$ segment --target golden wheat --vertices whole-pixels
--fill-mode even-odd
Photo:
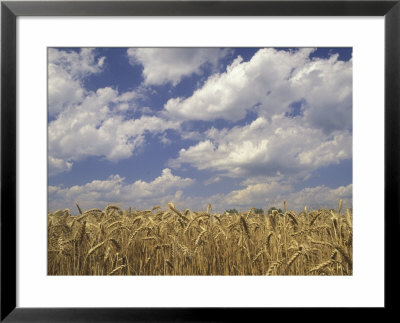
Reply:
[[[287,209],[286,200],[283,206],[284,211],[273,210],[270,214],[260,214],[253,209],[238,214],[226,212],[221,214],[211,213],[211,204],[207,206],[206,211],[179,210],[173,203],[168,203],[166,207],[156,206],[148,210],[122,209],[116,205],[108,205],[103,209],[92,209],[84,211],[76,204],[79,214],[73,216],[68,209],[56,211],[48,214],[48,275],[55,275],[352,275],[353,264],[352,259],[352,210],[342,210],[341,200],[336,210],[307,210],[298,213]]]

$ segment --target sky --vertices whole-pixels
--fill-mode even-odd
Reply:
[[[218,212],[228,209],[247,210],[252,207],[266,209],[272,206],[281,208],[285,199],[290,210],[315,209],[322,207],[336,208],[341,198],[345,207],[352,207],[352,48],[48,48],[48,211],[69,208],[76,214],[75,202],[83,209],[102,208],[111,203],[116,204],[123,208],[147,209],[172,202],[180,209],[205,210],[210,203],[213,211]]]

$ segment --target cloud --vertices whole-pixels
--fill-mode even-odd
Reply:
[[[161,175],[150,182],[139,180],[132,183],[127,183],[125,178],[118,175],[111,175],[105,180],[94,180],[83,185],[75,185],[70,187],[64,188],[60,186],[49,186],[48,190],[50,203],[49,208],[53,210],[66,207],[66,205],[72,208],[76,200],[82,208],[87,209],[95,207],[100,208],[111,203],[119,203],[121,207],[130,207],[147,208],[161,203],[165,204],[175,199],[179,199],[182,195],[181,189],[193,184],[194,180],[190,178],[183,178],[175,175],[167,168],[162,170]]]
[[[49,115],[55,116],[69,106],[80,103],[87,92],[82,85],[82,80],[89,75],[100,73],[104,64],[105,57],[96,58],[95,49],[87,48],[82,48],[80,52],[60,50],[49,48],[48,51],[48,101]]]
[[[241,190],[235,190],[225,196],[224,202],[227,206],[232,205],[236,207],[241,207],[253,205],[254,206],[266,206],[271,199],[285,192],[293,190],[290,185],[277,182],[271,182],[269,183],[261,183],[249,185],[245,188]]]
[[[54,116],[61,112],[67,106],[79,103],[84,98],[85,90],[81,86],[80,81],[71,77],[67,72],[63,70],[58,66],[52,64],[48,64],[48,109],[49,115]]]
[[[119,113],[119,109],[113,109],[112,106],[120,103],[127,99],[126,93],[119,95],[117,91],[111,88],[103,88],[93,92],[89,93],[80,105],[70,107],[61,113],[56,120],[49,123],[48,128],[48,145],[51,158],[68,162],[70,168],[74,161],[79,161],[91,156],[101,157],[114,162],[132,156],[137,149],[145,144],[145,135],[161,133],[168,129],[179,128],[178,122],[165,121],[155,116],[143,116],[137,119],[125,119],[124,115]],[[57,169],[50,164],[50,174],[55,173]]]
[[[182,188],[192,184],[193,180],[189,178],[182,178],[178,176],[173,175],[170,169],[166,168],[167,169],[163,169],[162,174],[151,182],[150,183],[140,180],[136,181],[129,187],[127,187],[128,193],[129,195],[133,194],[138,198],[153,198],[165,194],[169,189],[174,188]]]
[[[186,149],[180,149],[178,157],[169,161],[171,167],[179,168],[186,163],[200,170],[210,170],[219,172],[219,174],[232,177],[277,176],[285,176],[303,178],[307,176],[313,171],[320,167],[338,163],[352,157],[352,137],[349,131],[336,132],[327,137],[322,130],[307,127],[297,120],[280,116],[276,116],[270,121],[263,117],[259,117],[248,125],[219,130],[214,128],[206,132],[205,139]]]
[[[303,206],[307,206],[312,209],[327,208],[337,208],[339,200],[343,199],[343,208],[352,208],[352,184],[348,184],[348,185],[335,188],[330,188],[324,185],[322,185],[310,188],[305,188],[297,192],[294,192],[284,197],[288,202],[288,207],[292,209],[300,209],[305,207]]]
[[[294,51],[285,51],[266,48],[258,51],[248,62],[244,62],[240,56],[235,59],[231,65],[227,67],[225,72],[211,75],[202,87],[198,89],[189,97],[181,97],[171,98],[164,106],[166,116],[173,119],[210,121],[220,118],[234,122],[244,118],[249,110],[255,111],[258,115],[269,119],[278,114],[284,114],[290,110],[290,106],[296,102],[303,102],[303,122],[311,127],[323,129],[326,134],[333,131],[351,128],[352,120],[352,61],[344,62],[338,60],[338,55],[333,55],[328,59],[315,58],[310,60],[309,56],[314,50],[310,48],[304,48]]]
[[[322,129],[326,134],[336,130],[352,129],[352,60],[346,62],[342,61],[338,61],[338,54],[334,54],[328,59],[313,59],[297,69],[292,78],[291,84],[298,97],[302,97],[306,102],[306,108],[304,112],[304,119],[308,126]]]
[[[312,50],[310,49],[303,49],[293,53],[281,51],[277,51],[273,49],[261,49],[253,56],[249,62],[244,62],[240,56],[234,60],[232,64],[226,68],[224,73],[211,75],[201,89],[195,91],[191,97],[185,98],[175,98],[171,99],[164,105],[168,116],[176,118],[204,120],[213,120],[219,118],[236,121],[243,118],[246,114],[246,110],[262,101],[266,103],[272,99],[268,93],[273,93],[273,97],[280,96],[279,107],[265,105],[265,109],[279,109],[284,102],[290,103],[290,98],[287,97],[289,85],[288,79],[291,75],[291,71],[296,67],[303,64]]]
[[[339,133],[332,138],[326,141],[322,141],[314,147],[310,147],[305,149],[298,155],[299,162],[303,165],[308,165],[312,167],[318,168],[320,167],[338,163],[345,159],[349,159],[352,155],[352,138],[351,134],[347,132],[342,132],[344,133]]]
[[[52,156],[48,156],[48,164],[49,176],[52,176],[62,172],[70,171],[73,163],[62,159],[56,158]]]
[[[211,184],[216,183],[220,181],[221,181],[221,177],[217,176],[216,177],[214,176],[208,179],[203,182],[204,185],[207,186]]]
[[[226,194],[217,194],[201,200],[197,199],[186,199],[186,203],[198,206],[201,205],[201,201],[209,201],[213,206],[213,210],[220,212],[226,209],[235,208],[239,210],[247,210],[253,207],[266,209],[272,206],[283,208],[283,201],[287,200],[288,209],[298,211],[303,209],[306,205],[309,210],[323,208],[337,208],[339,200],[343,200],[343,208],[352,208],[352,184],[335,188],[330,188],[324,185],[304,188],[296,191],[292,185],[282,182],[265,182],[263,183],[249,185],[242,189],[235,190]]]
[[[139,64],[143,66],[143,71],[144,83],[148,85],[161,85],[169,83],[175,86],[185,77],[195,74],[202,74],[204,66],[208,65],[215,68],[222,57],[226,56],[229,51],[227,49],[209,48],[128,48],[127,53],[131,65],[135,65]]]

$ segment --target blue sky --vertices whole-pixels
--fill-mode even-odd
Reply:
[[[205,209],[210,202],[215,212],[233,208],[244,210],[251,207],[264,208],[281,205],[285,199],[290,209],[333,207],[343,198],[346,207],[352,207],[352,48],[48,48],[48,158],[49,210],[69,208],[75,212],[75,201],[84,209],[95,207],[102,208],[109,203],[116,203],[123,207],[149,208],[171,202],[182,208]]]

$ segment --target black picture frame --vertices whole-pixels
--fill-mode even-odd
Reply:
[[[392,1],[379,1],[85,1],[72,2],[42,1],[2,1],[1,6],[1,286],[1,322],[84,322],[88,321],[105,322],[135,322],[238,321],[244,315],[249,319],[263,316],[268,308],[259,309],[227,308],[85,308],[16,308],[17,291],[16,286],[16,192],[17,186],[16,161],[16,80],[16,20],[18,16],[384,16],[385,22],[385,206],[385,306],[383,310],[395,309],[396,299],[391,291],[395,289],[399,281],[394,262],[397,257],[397,246],[396,237],[399,233],[400,222],[399,217],[400,196],[399,192],[400,166],[399,132],[400,118],[400,0]],[[381,309],[377,309],[381,315]]]

